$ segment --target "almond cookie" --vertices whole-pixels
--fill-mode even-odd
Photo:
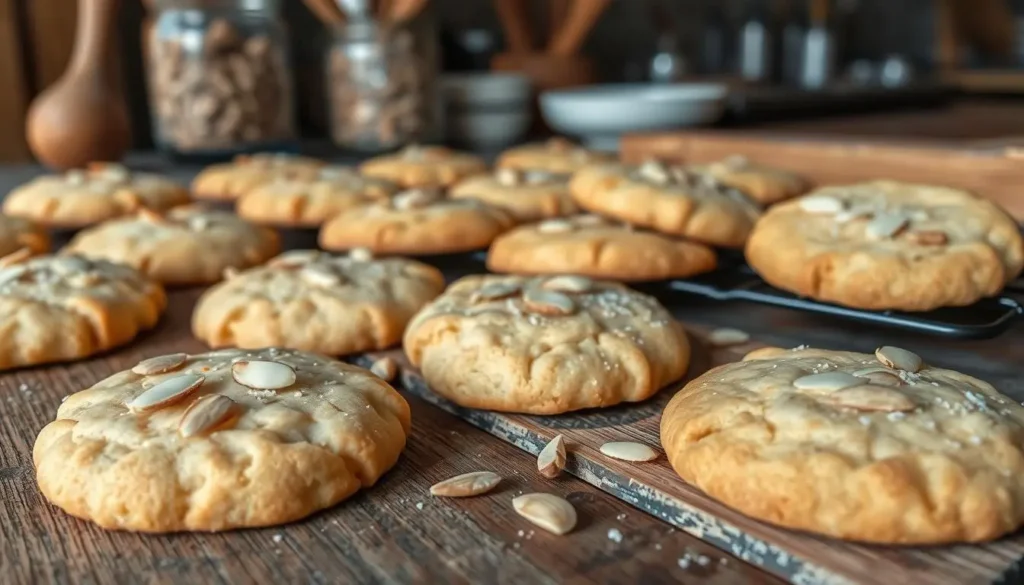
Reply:
[[[91,260],[78,256],[41,256],[30,259],[26,248],[0,260],[0,369],[79,359],[125,344],[142,331],[153,327],[167,304],[162,286],[129,267],[100,260]]]
[[[4,256],[25,248],[33,255],[43,253],[49,250],[50,246],[49,237],[45,231],[31,222],[21,218],[0,215],[0,256]]]
[[[256,223],[284,227],[318,227],[337,214],[372,201],[386,198],[398,192],[398,186],[388,181],[360,176],[352,167],[326,166],[319,169],[317,175],[278,180],[258,186],[240,197],[235,206],[239,216]]]
[[[195,355],[175,354],[150,358],[66,398],[57,411],[56,420],[40,430],[32,452],[38,484],[44,496],[67,513],[107,528],[148,532],[211,531],[275,525],[294,521],[334,505],[375,482],[395,464],[411,430],[409,405],[390,385],[365,370],[314,354],[272,348],[253,351],[230,349]]]
[[[72,229],[80,228],[132,213],[141,208],[161,211],[189,202],[189,194],[185,188],[170,180],[157,175],[133,172],[118,164],[96,163],[85,170],[71,170],[62,175],[41,176],[11,191],[4,201],[3,210],[6,214],[31,220],[44,227]]]
[[[638,166],[619,164],[597,165],[584,168],[574,175],[570,183],[571,194],[582,208],[671,235],[683,237],[722,247],[741,248],[760,213],[759,206],[742,193],[717,181],[713,176],[686,168],[650,161]]]
[[[319,235],[319,246],[329,250],[346,250],[363,247],[382,255],[431,255],[464,252],[486,248],[497,236],[515,225],[512,214],[502,208],[490,206],[474,199],[453,200],[444,198],[435,189],[408,189],[387,200],[362,206],[340,214],[323,226]]]
[[[239,273],[207,291],[197,303],[192,320],[194,335],[213,347],[233,346],[244,347],[281,346],[333,355],[341,355],[383,349],[399,342],[406,325],[415,313],[444,290],[443,274],[431,266],[404,259],[372,259],[366,250],[356,250],[348,256],[338,256],[309,250],[288,252],[270,261],[267,265]]]
[[[777,168],[759,165],[742,156],[732,156],[710,164],[687,166],[689,170],[700,173],[706,173],[725,185],[741,191],[760,204],[767,205],[791,198],[807,191],[809,186],[807,182],[797,174]]]
[[[763,521],[838,538],[887,544],[930,544],[989,540],[1017,529],[1024,521],[1024,408],[984,382],[958,372],[931,367],[910,351],[884,346],[873,355],[812,349],[761,349],[747,355],[744,361],[717,367],[686,385],[667,406],[661,421],[661,439],[670,463],[683,479],[737,510]]]
[[[561,137],[554,137],[543,143],[528,144],[512,148],[502,153],[499,157],[496,166],[503,169],[530,170],[538,170],[563,175],[570,175],[588,164],[610,162],[615,161],[612,155],[591,151]]]
[[[481,158],[471,154],[459,152],[440,146],[429,146],[411,145],[397,153],[373,158],[363,163],[359,169],[365,175],[394,182],[404,187],[448,187],[467,177],[486,172],[486,164]]]
[[[191,187],[194,196],[199,199],[219,201],[233,201],[256,188],[279,179],[300,178],[311,179],[319,175],[319,169],[326,164],[322,161],[307,157],[285,154],[257,154],[255,155],[239,155],[230,163],[213,165],[206,168],[195,177]]]
[[[455,185],[450,192],[450,197],[456,199],[471,198],[506,209],[513,214],[517,221],[524,222],[575,214],[579,210],[569,194],[567,179],[544,171],[520,171],[513,169],[499,169],[492,175],[484,175],[468,178]]]
[[[822,188],[802,198],[774,206],[759,221],[745,249],[748,262],[769,284],[800,295],[856,308],[925,311],[939,307],[967,305],[998,292],[1021,271],[1024,260],[1024,244],[1015,221],[995,204],[963,191],[942,187],[880,181],[868,183]]]
[[[536,414],[556,414],[581,409],[645,400],[685,373],[691,351],[683,327],[655,299],[614,283],[567,275],[538,278],[477,275],[458,280],[414,318],[404,334],[404,350],[413,364],[418,366],[431,389],[455,403],[472,408]]]
[[[639,282],[688,277],[712,270],[716,267],[716,255],[712,249],[701,244],[676,239],[653,232],[637,230],[627,225],[617,224],[595,215],[583,215],[550,220],[519,227],[498,237],[491,245],[487,259],[488,269],[495,272],[526,274],[551,274],[568,273],[613,280]]]
[[[241,269],[260,264],[279,252],[278,234],[268,228],[251,225],[229,212],[208,210],[198,206],[177,207],[163,215],[145,210],[134,216],[110,221],[78,233],[63,251],[93,258],[105,259],[134,267],[156,280],[168,285],[192,285],[218,282],[226,268]]]

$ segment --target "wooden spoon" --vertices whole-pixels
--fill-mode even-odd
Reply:
[[[514,53],[526,53],[531,51],[532,41],[528,17],[524,0],[496,0],[496,6],[505,34],[510,51]]]
[[[553,55],[564,56],[572,55],[577,52],[588,34],[608,4],[610,0],[575,0],[570,8],[563,25],[557,30],[549,45],[548,52]]]
[[[306,5],[320,21],[329,26],[336,26],[344,24],[345,20],[345,15],[334,0],[303,0]]]
[[[34,101],[28,112],[26,134],[30,148],[40,161],[50,166],[62,169],[82,167],[91,162],[119,160],[130,146],[131,136],[128,114],[124,99],[112,81],[109,40],[115,37],[115,26],[120,0],[79,0],[76,37],[70,64],[64,74]]]
[[[398,23],[406,21],[416,17],[423,9],[427,0],[392,0],[381,10],[386,10],[385,15],[385,20],[392,23]]]

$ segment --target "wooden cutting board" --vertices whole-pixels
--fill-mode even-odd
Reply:
[[[793,583],[834,585],[852,583],[878,584],[947,585],[1006,583],[1018,582],[1024,560],[1024,533],[987,544],[920,548],[870,546],[844,542],[778,528],[751,519],[715,501],[679,479],[663,455],[653,462],[635,464],[606,457],[598,449],[608,441],[637,441],[660,449],[659,430],[660,414],[671,397],[686,381],[674,384],[644,403],[545,417],[464,409],[433,393],[415,368],[411,367],[399,349],[362,356],[357,362],[367,367],[381,357],[390,356],[401,364],[400,380],[406,390],[531,454],[536,454],[557,434],[564,435],[569,453],[566,470],[573,475],[721,549]],[[746,353],[764,345],[756,342],[714,349],[706,341],[706,330],[688,325],[694,350],[689,379],[721,364],[737,361]]]

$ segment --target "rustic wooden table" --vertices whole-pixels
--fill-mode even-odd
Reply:
[[[577,530],[561,538],[536,529],[515,515],[509,501],[520,492],[552,490],[552,484],[535,473],[535,458],[408,394],[414,422],[411,440],[398,465],[376,486],[331,509],[289,526],[217,534],[141,535],[106,531],[68,516],[45,501],[35,487],[30,451],[37,431],[53,417],[61,398],[148,356],[178,351],[197,352],[205,348],[189,334],[188,321],[198,290],[172,291],[170,307],[157,329],[126,348],[82,362],[19,370],[0,375],[0,565],[3,583],[249,583],[671,583],[778,583],[775,577],[706,544],[577,479],[565,475],[553,486],[577,506],[581,519]],[[742,328],[761,343],[784,346],[804,345],[870,351],[882,343],[911,348],[933,364],[961,370],[987,380],[1018,400],[1024,400],[1024,328],[1017,326],[996,340],[963,342],[941,340],[760,306],[680,299],[672,308],[684,323]],[[482,469],[494,470],[506,478],[494,496],[461,500],[432,499],[428,486],[452,475]],[[0,193],[40,171],[27,167],[0,169]],[[186,180],[193,170],[181,167],[172,174]],[[152,158],[131,161],[150,167],[158,164]]]

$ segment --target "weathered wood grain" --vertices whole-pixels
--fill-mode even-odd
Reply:
[[[412,396],[414,431],[399,464],[375,486],[332,509],[283,527],[212,534],[143,535],[106,531],[67,515],[45,501],[36,489],[30,451],[37,431],[52,418],[62,397],[149,356],[176,351],[198,352],[205,347],[189,335],[188,320],[197,291],[172,291],[170,308],[157,329],[128,347],[91,360],[0,374],[0,581],[12,585],[44,583],[449,583],[454,584],[661,583],[684,582],[697,584],[776,583],[780,581],[567,475],[550,481],[537,474],[533,457]],[[576,531],[561,537],[548,534],[518,518],[511,506],[512,497],[526,491],[548,491],[568,497],[582,517]],[[436,499],[427,494],[430,485],[447,477],[480,469],[494,470],[505,478],[497,490],[483,497],[457,500]],[[688,556],[694,559],[685,571],[677,561]],[[621,543],[608,539],[611,529],[621,533]]]

